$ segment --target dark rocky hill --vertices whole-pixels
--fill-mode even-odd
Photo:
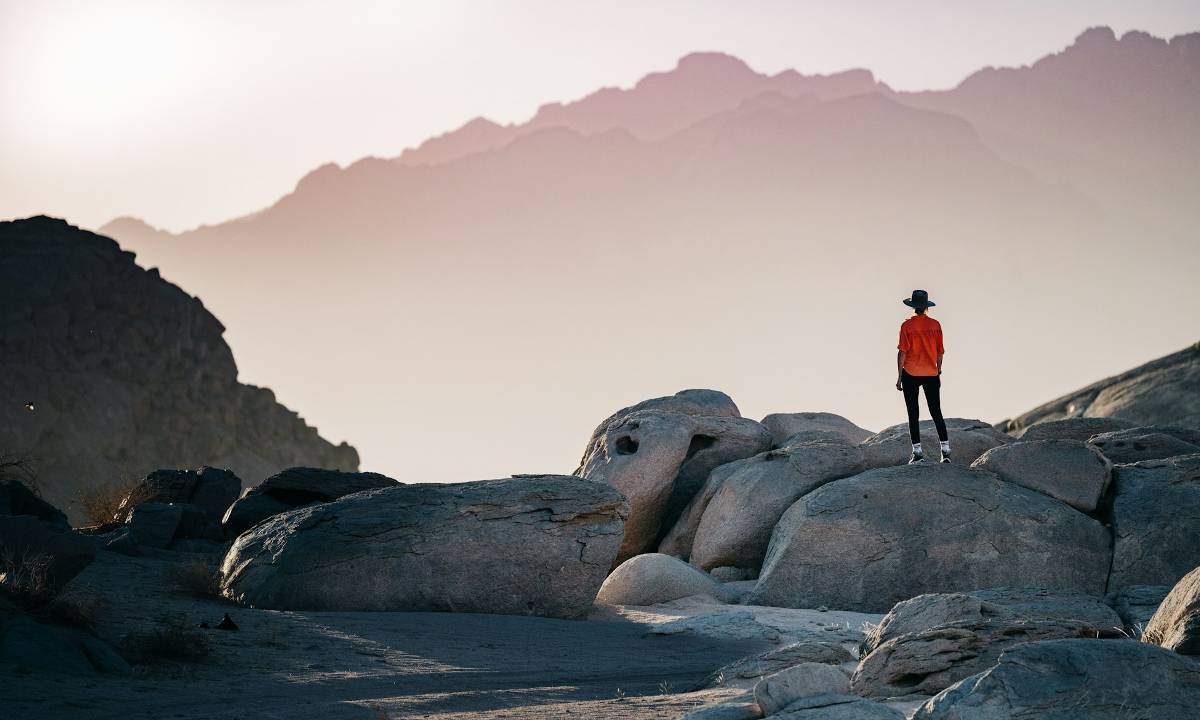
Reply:
[[[0,452],[29,459],[46,499],[66,509],[74,522],[82,520],[78,496],[88,488],[139,478],[155,468],[211,465],[230,468],[248,485],[289,466],[304,465],[356,470],[358,453],[347,444],[333,445],[277,400],[271,390],[240,383],[232,352],[222,337],[225,328],[200,302],[151,270],[143,269],[111,239],[78,229],[57,218],[37,217],[0,224]]]

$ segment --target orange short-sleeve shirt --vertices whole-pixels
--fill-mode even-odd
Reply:
[[[940,323],[926,315],[914,315],[903,323],[900,330],[898,349],[906,354],[903,368],[910,376],[938,376],[937,358],[944,354],[943,339]]]

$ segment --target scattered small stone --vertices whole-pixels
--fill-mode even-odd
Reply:
[[[225,613],[221,621],[216,627],[216,629],[231,631],[235,631],[239,629],[238,625],[234,622],[228,613]]]

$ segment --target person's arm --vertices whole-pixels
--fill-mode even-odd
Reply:
[[[942,374],[943,357],[945,356],[942,354],[937,355],[937,367],[938,375]]]
[[[897,371],[896,390],[902,390],[902,374],[904,362],[907,354],[901,349],[897,354]],[[940,372],[940,363],[941,359],[939,355],[939,374]]]

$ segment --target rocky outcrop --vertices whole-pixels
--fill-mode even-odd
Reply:
[[[1163,601],[1145,628],[1142,638],[1144,642],[1155,644],[1183,655],[1200,656],[1200,566],[1183,577],[1174,587]]]
[[[802,699],[825,694],[848,694],[850,688],[848,678],[845,672],[830,664],[803,662],[763,678],[754,686],[754,698],[766,716],[770,716],[781,712],[792,703]]]
[[[692,415],[656,410],[638,410],[605,422],[602,433],[592,441],[576,474],[584,478],[613,486],[629,500],[630,510],[618,563],[640,553],[654,551],[715,467],[768,450],[771,442],[770,434],[756,421],[724,415]]]
[[[1016,442],[991,449],[973,463],[972,467],[993,472],[1005,481],[1037,491],[1066,503],[1085,513],[1094,512],[1108,487],[1111,477],[1111,463],[1096,449],[1082,442],[1071,440],[1039,440]]]
[[[871,431],[863,429],[844,417],[832,413],[822,412],[802,412],[798,413],[780,413],[768,415],[760,422],[771,434],[775,447],[783,447],[790,438],[799,433],[816,431],[833,432],[850,444],[856,444],[862,442],[873,435]]]
[[[87,677],[100,674],[117,675],[130,675],[130,665],[109,645],[83,630],[40,623],[22,615],[7,619],[0,617],[0,669],[14,671],[19,674],[41,674],[45,673]]]
[[[810,641],[792,643],[744,658],[719,669],[703,683],[703,687],[750,687],[761,678],[802,663],[819,663],[838,665],[855,661],[855,656],[843,646],[835,642],[820,642]]]
[[[782,712],[774,716],[780,720],[904,720],[905,715],[899,711],[886,705],[853,695],[834,693],[827,693],[798,699],[784,708]]]
[[[693,499],[693,503],[705,502],[688,557],[691,563],[706,570],[722,566],[732,566],[757,571],[762,563],[774,528],[781,516],[798,498],[831,481],[857,474],[865,470],[861,450],[847,443],[825,443],[807,444],[769,451],[748,459],[722,466],[712,473],[702,492]],[[684,522],[694,516],[689,506],[679,521]]]
[[[50,526],[63,530],[70,529],[65,513],[39,497],[24,484],[18,480],[0,478],[0,517],[13,516],[31,516]]]
[[[222,522],[227,537],[235,537],[263,520],[305,505],[329,502],[353,493],[397,485],[398,481],[377,473],[363,472],[359,473],[315,468],[296,467],[287,469],[268,478],[257,486],[247,489],[225,512]]]
[[[1021,643],[1064,638],[1097,638],[1098,629],[1086,623],[1073,620],[1036,620],[1004,618],[949,623],[929,629],[897,636],[881,644],[861,661],[851,680],[851,686],[855,694],[878,698],[901,697],[913,694],[933,695],[966,678],[993,666],[1003,651]]]
[[[1111,592],[1130,585],[1172,585],[1194,568],[1200,553],[1200,471],[1200,454],[1116,466],[1113,475],[1115,494],[1112,513],[1113,559],[1108,588]]]
[[[1188,348],[1098,382],[1049,402],[1008,421],[1005,430],[1016,433],[1039,423],[1077,417],[1112,417],[1137,425],[1181,425],[1200,430],[1200,342]]]
[[[307,464],[356,470],[358,455],[349,445],[331,446],[298,416],[277,402],[271,390],[240,384],[232,353],[222,338],[224,328],[199,301],[161,278],[157,270],[143,270],[111,240],[44,216],[0,224],[0,341],[3,347],[5,392],[12,401],[0,405],[0,448],[33,458],[44,495],[78,524],[84,517],[76,498],[83,490],[121,478],[140,477],[160,467],[229,467],[242,479],[260,479],[287,466]]]
[[[633,557],[618,566],[605,580],[596,598],[597,602],[609,605],[652,605],[695,595],[707,595],[727,603],[736,599],[736,593],[702,571],[673,557],[657,553],[648,553]]]
[[[862,654],[867,655],[884,643],[904,635],[916,633],[956,623],[981,623],[992,620],[1002,620],[1011,622],[1035,620],[1081,622],[1095,628],[1099,634],[1110,635],[1118,634],[1122,625],[1121,619],[1113,609],[1092,595],[1039,588],[993,588],[960,593],[934,593],[921,595],[896,604],[864,641]]]
[[[827,484],[800,498],[781,518],[773,534],[759,580],[747,603],[792,607],[827,607],[882,613],[898,602],[923,593],[963,591],[981,587],[1038,586],[1102,595],[1110,561],[1109,534],[1100,523],[1044,495],[1004,482],[992,474],[951,464],[925,464],[873,470]]]
[[[207,467],[202,467],[196,470],[176,470],[162,469],[152,472],[133,489],[122,503],[118,515],[118,520],[127,521],[137,507],[144,503],[192,505],[200,509],[210,521],[219,524],[226,511],[238,497],[243,482],[229,470]]]
[[[1191,718],[1200,702],[1200,663],[1154,646],[1130,640],[1091,640],[1073,639],[1026,643],[1005,651],[995,666],[957,684],[925,703],[914,715],[914,720],[1043,720],[1049,718],[1086,718],[1090,720],[1127,720],[1131,717],[1158,718]]]
[[[45,522],[32,515],[10,516],[0,516],[0,584],[21,595],[37,600],[51,596],[95,559],[96,546],[93,541],[54,524]]]
[[[353,494],[329,503],[301,508],[266,520],[240,536],[226,556],[221,570],[223,592],[227,597],[258,608],[369,611],[447,611],[575,617],[588,611],[618,551],[627,504],[614,487],[573,477],[549,475],[453,484],[403,485]]]
[[[1135,427],[1133,423],[1115,418],[1103,418],[1077,417],[1047,421],[1016,430],[1012,434],[1023,441],[1048,440],[1067,440],[1086,441],[1094,435]]]
[[[1126,464],[1190,454],[1200,453],[1200,430],[1194,430],[1177,426],[1148,426],[1104,433],[1091,437],[1088,442],[1115,463]]]
[[[669,396],[648,399],[616,411],[597,426],[590,437],[576,474],[580,473],[589,455],[599,450],[599,446],[610,426],[619,423],[625,417],[635,412],[646,410],[652,410],[698,416],[727,417],[741,417],[740,412],[733,400],[723,392],[706,389],[686,389]]]
[[[1012,441],[1012,438],[983,421],[959,418],[945,418],[951,447],[953,464],[970,465],[987,450]],[[867,466],[873,468],[889,467],[905,464],[910,458],[912,447],[907,424],[899,424],[890,427],[865,440],[860,446]],[[937,459],[938,438],[932,421],[921,421],[920,428],[923,447],[932,449],[925,454],[933,460]]]

